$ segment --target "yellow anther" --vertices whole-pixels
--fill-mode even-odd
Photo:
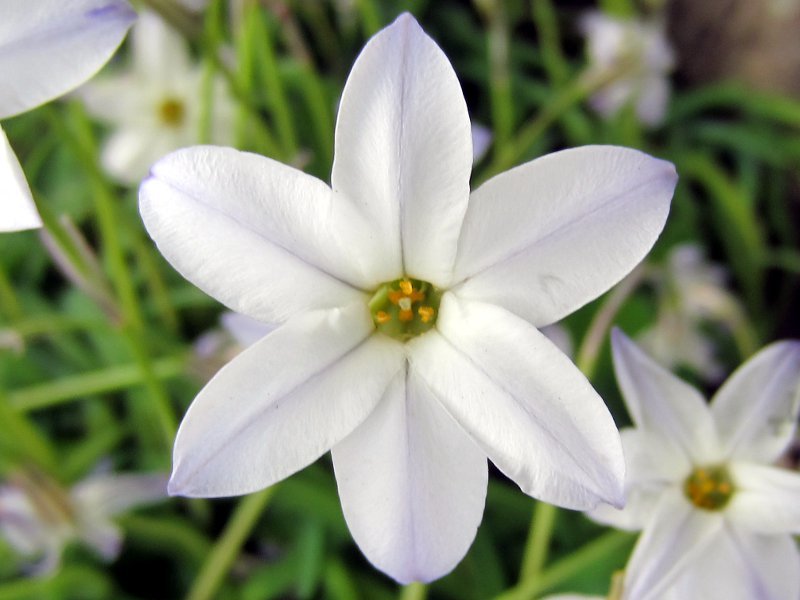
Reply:
[[[399,320],[403,322],[408,322],[414,319],[413,312],[411,309],[405,310],[401,309],[398,314]]]
[[[375,319],[377,323],[381,324],[385,324],[391,320],[391,316],[385,311],[380,310],[375,315]]]
[[[422,322],[426,323],[430,322],[433,317],[435,313],[434,309],[428,306],[423,306],[418,309],[418,313]]]
[[[735,486],[727,470],[724,465],[709,467],[702,467],[695,470],[688,476],[684,483],[684,493],[688,500],[697,507],[706,510],[721,510],[726,506],[735,491]]]
[[[399,281],[398,285],[403,294],[407,296],[411,295],[413,291],[413,285],[409,280],[405,279],[400,281]]]

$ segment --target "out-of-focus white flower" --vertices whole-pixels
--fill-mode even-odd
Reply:
[[[72,541],[80,541],[90,546],[105,560],[113,560],[119,553],[122,541],[122,533],[111,518],[132,508],[166,499],[167,478],[163,475],[126,474],[122,475],[105,474],[90,476],[67,491],[47,476],[35,471],[16,472],[5,485],[0,485],[0,533],[19,554],[31,560],[39,560],[32,570],[38,574],[50,573],[59,566],[62,552],[65,546]]]
[[[585,15],[581,23],[581,28],[586,38],[590,75],[599,80],[610,80],[590,98],[591,106],[604,117],[612,116],[629,103],[633,103],[639,121],[648,125],[657,125],[663,120],[670,94],[670,84],[668,76],[674,66],[674,54],[666,36],[664,23],[659,20],[644,21],[637,19],[624,19],[612,17],[600,12],[592,12]]]
[[[71,90],[93,75],[113,55],[136,16],[126,0],[27,0],[0,0],[0,119],[11,117],[34,108]],[[5,134],[0,127],[0,232],[16,231],[40,227],[41,221],[20,165],[9,144]]]
[[[186,41],[153,12],[143,12],[132,30],[132,62],[124,72],[102,75],[78,91],[90,114],[114,128],[102,150],[101,161],[107,172],[124,184],[136,184],[147,175],[150,167],[156,160],[172,151],[198,142],[201,129],[203,68],[191,56]],[[217,143],[230,144],[233,138],[234,105],[223,78],[216,77],[213,82],[211,105],[211,140]]]
[[[677,177],[671,164],[630,149],[594,146],[554,153],[494,177],[470,194],[469,181],[473,157],[467,105],[447,57],[407,13],[370,40],[353,66],[341,99],[336,129],[332,186],[270,159],[225,148],[197,147],[175,152],[157,163],[140,190],[140,210],[147,229],[166,258],[187,278],[232,309],[278,327],[232,360],[202,390],[183,419],[176,441],[170,492],[190,496],[226,496],[256,491],[287,477],[331,450],[344,514],[356,542],[373,563],[399,581],[432,580],[448,572],[468,550],[482,516],[487,484],[487,456],[528,494],[565,507],[586,507],[602,501],[621,504],[623,462],[616,427],[604,404],[583,375],[537,328],[557,321],[617,283],[648,251],[663,227]]]
[[[654,325],[638,335],[638,342],[658,361],[669,368],[685,365],[709,381],[719,381],[724,374],[724,369],[717,356],[713,342],[703,330],[703,326],[712,323],[721,325],[729,329],[735,328],[742,319],[743,311],[738,301],[725,287],[727,276],[724,268],[705,259],[702,249],[694,244],[685,244],[674,247],[663,268],[653,273],[659,296],[658,314]]]
[[[643,530],[626,570],[623,598],[637,600],[700,598],[781,600],[800,597],[800,555],[790,534],[800,533],[800,474],[772,466],[793,438],[800,405],[800,342],[779,342],[766,347],[736,371],[708,404],[698,391],[655,363],[618,330],[612,338],[616,376],[635,426],[621,431],[627,464],[627,505],[623,511],[603,506],[590,514],[596,520],[622,529]]]

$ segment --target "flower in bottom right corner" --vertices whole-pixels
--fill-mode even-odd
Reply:
[[[635,427],[621,430],[627,466],[627,506],[621,511],[606,505],[588,514],[592,519],[622,529],[643,530],[626,569],[622,597],[626,600],[696,599],[713,600],[783,600],[800,598],[800,554],[792,535],[800,534],[800,474],[773,465],[793,438],[800,407],[800,342],[779,342],[769,345],[740,367],[707,403],[699,391],[654,362],[618,329],[611,335],[616,377]]]

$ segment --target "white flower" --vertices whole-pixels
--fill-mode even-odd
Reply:
[[[27,0],[0,0],[0,119],[8,118],[31,109],[71,90],[90,77],[108,60],[120,43],[136,15],[125,0]],[[0,232],[15,231],[40,227],[41,222],[19,163],[10,147],[4,132],[0,128]]]
[[[688,366],[709,381],[719,381],[724,373],[722,365],[716,356],[714,343],[702,329],[703,324],[713,323],[734,328],[742,317],[742,309],[737,300],[725,287],[727,274],[721,266],[706,260],[700,247],[694,244],[682,244],[672,249],[664,268],[654,273],[659,290],[660,304],[655,324],[640,334],[637,341],[659,362],[669,368]]]
[[[615,331],[612,340],[617,378],[635,426],[621,431],[626,455],[628,504],[622,512],[606,506],[593,511],[592,518],[623,529],[644,529],[627,567],[623,598],[635,600],[685,598],[782,600],[800,597],[800,555],[790,534],[800,533],[800,474],[772,466],[792,439],[800,405],[800,342],[785,342],[769,345],[736,371],[717,393],[709,406],[698,391],[656,364],[619,331]]]
[[[253,492],[287,477],[331,450],[345,518],[359,546],[375,565],[400,581],[431,580],[451,570],[468,549],[482,516],[487,483],[487,457],[529,495],[576,510],[603,501],[622,504],[623,461],[617,431],[605,405],[580,372],[537,328],[557,321],[619,281],[647,253],[664,224],[676,178],[673,165],[621,147],[588,147],[552,154],[495,177],[470,194],[471,130],[465,101],[448,58],[407,13],[370,40],[355,63],[342,95],[336,130],[332,186],[267,158],[224,148],[200,147],[177,151],[156,164],[140,190],[140,209],[147,229],[167,259],[188,279],[234,310],[278,327],[223,368],[198,395],[183,421],[176,440],[170,492],[190,496],[226,496]]]
[[[145,177],[154,162],[169,152],[198,142],[202,118],[202,96],[203,70],[201,65],[192,59],[186,42],[181,35],[172,29],[155,13],[143,12],[131,32],[132,48],[132,62],[126,71],[99,77],[78,91],[90,114],[112,126],[113,132],[102,148],[101,161],[107,172],[122,183],[135,184]],[[216,77],[213,83],[211,138],[215,143],[228,144],[233,140],[234,105],[223,79]]]
[[[674,66],[674,54],[667,38],[663,22],[615,18],[599,12],[592,12],[584,16],[581,26],[586,39],[590,73],[599,80],[610,78],[609,82],[591,97],[591,106],[604,117],[611,117],[630,102],[634,104],[637,117],[646,125],[657,125],[663,120],[670,93],[670,84],[668,76]]]
[[[29,471],[16,473],[6,485],[0,485],[0,533],[19,554],[27,558],[40,560],[33,570],[39,574],[49,573],[59,566],[63,549],[70,541],[79,540],[91,546],[106,560],[112,560],[119,554],[123,535],[111,518],[135,507],[166,499],[166,477],[162,475],[130,475],[98,474],[90,476],[67,491],[49,477],[37,472]]]

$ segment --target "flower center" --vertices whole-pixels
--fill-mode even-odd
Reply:
[[[162,124],[172,127],[176,127],[182,124],[185,116],[185,108],[184,104],[181,100],[173,98],[167,98],[159,104],[158,111],[159,118]]]
[[[435,324],[438,313],[442,292],[429,283],[414,279],[404,278],[380,285],[369,303],[370,312],[377,329],[383,333],[401,341],[406,341],[431,329]]]
[[[697,507],[704,510],[715,511],[721,510],[727,505],[735,491],[735,487],[729,472],[725,466],[698,467],[688,476],[684,483],[683,490],[687,498]]]

